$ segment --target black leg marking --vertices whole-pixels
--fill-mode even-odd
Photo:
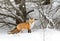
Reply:
[[[27,31],[29,32],[27,33],[31,33],[31,29]]]

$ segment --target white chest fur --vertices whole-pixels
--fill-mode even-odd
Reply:
[[[31,23],[33,24],[30,23],[30,29],[32,29],[34,25],[35,22]]]

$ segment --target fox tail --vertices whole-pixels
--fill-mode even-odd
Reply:
[[[17,28],[14,28],[14,29],[8,32],[8,34],[13,34],[21,32],[20,31],[19,32]]]

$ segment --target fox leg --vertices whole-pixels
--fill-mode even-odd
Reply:
[[[28,29],[28,33],[31,33],[31,29]]]

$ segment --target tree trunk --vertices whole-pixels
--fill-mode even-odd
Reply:
[[[24,22],[26,22],[26,18],[27,14],[26,11],[25,0],[21,0],[22,3],[19,7],[19,8],[22,12],[24,17]]]
[[[25,4],[25,0],[14,0],[16,4],[18,4],[22,3],[19,7],[19,9],[22,11],[23,15],[23,19],[25,23],[26,21],[26,9]],[[20,14],[17,10],[16,13],[16,15],[20,16]],[[20,23],[17,19],[16,22],[16,24],[19,24]],[[22,22],[21,19],[20,21]]]

